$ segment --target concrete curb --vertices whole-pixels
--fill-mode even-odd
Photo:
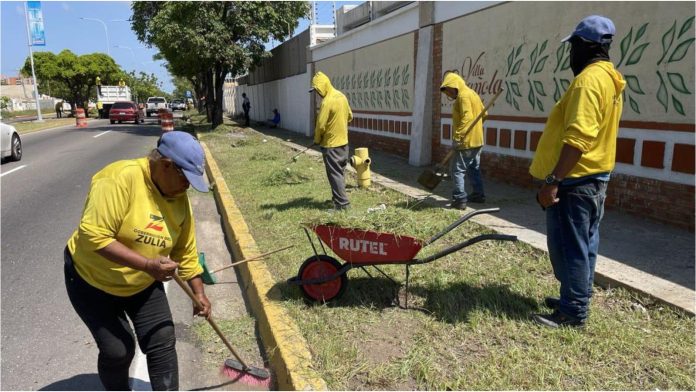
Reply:
[[[695,316],[696,293],[689,289],[648,273],[642,271],[605,256],[598,255],[595,273],[595,283],[605,288],[620,287],[645,295],[661,303],[685,312],[691,316]],[[543,252],[547,252],[546,239],[545,235],[492,215],[478,215],[470,220],[503,234],[516,235],[519,240]],[[427,191],[397,182],[372,172],[372,181],[384,187],[415,198],[421,198],[428,194]],[[285,145],[297,151],[304,149],[301,145],[279,139]],[[444,202],[449,200],[436,195],[430,195],[431,200]],[[318,151],[308,150],[305,154],[312,155],[321,155]],[[348,171],[354,172],[354,168],[347,166]]]
[[[328,390],[326,383],[312,367],[313,360],[306,341],[301,335],[294,321],[280,305],[269,299],[279,293],[273,288],[276,283],[263,260],[252,263],[246,263],[237,267],[242,279],[242,289],[257,320],[260,333],[270,361],[270,366],[274,373],[278,388],[282,390]],[[225,234],[237,260],[248,258],[260,253],[240,210],[231,195],[217,164],[205,143],[201,143],[206,155],[208,177],[214,186],[214,193],[223,221]]]

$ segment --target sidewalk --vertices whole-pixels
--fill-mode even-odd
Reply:
[[[606,210],[601,226],[601,237],[600,250],[596,268],[596,283],[605,287],[620,286],[648,295],[659,301],[681,309],[693,315],[695,295],[694,244],[693,233],[614,210]],[[520,240],[546,252],[546,242],[544,214],[536,203],[533,190],[513,186],[487,179],[484,174],[487,201],[481,208],[500,207],[500,212],[492,215],[480,215],[472,220],[505,234],[517,235]],[[430,194],[418,184],[416,180],[424,168],[409,166],[407,159],[370,149],[372,181],[418,199]],[[299,149],[312,143],[311,138],[286,130],[255,126],[256,131],[285,140],[290,147]],[[443,182],[436,189],[436,193],[427,202],[433,206],[444,207],[449,201],[451,190],[451,182]],[[307,153],[319,154],[318,150]]]

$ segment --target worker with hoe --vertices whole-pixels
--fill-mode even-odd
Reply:
[[[466,209],[467,202],[484,203],[485,198],[480,169],[480,159],[483,142],[483,120],[478,122],[470,129],[471,124],[485,108],[480,97],[475,91],[468,87],[462,77],[454,71],[446,71],[440,89],[453,103],[452,113],[453,147],[456,151],[452,159],[451,168],[454,190],[453,188],[451,208],[462,210]],[[467,174],[471,180],[473,191],[470,195],[466,193],[465,186],[465,178]]]
[[[57,119],[58,118],[62,118],[63,110],[63,101],[59,101],[55,104],[55,109]]]
[[[552,309],[553,313],[533,315],[533,320],[542,325],[554,328],[563,326],[583,327],[587,322],[599,241],[599,225],[603,216],[607,185],[615,165],[616,145],[619,123],[623,107],[622,93],[626,82],[610,61],[609,50],[616,31],[613,22],[606,17],[593,15],[583,19],[572,33],[562,41],[571,44],[570,63],[575,78],[567,90],[550,112],[529,171],[533,177],[545,180],[537,193],[537,201],[546,212],[547,240],[549,255],[556,279],[560,282],[560,298],[550,297],[545,299],[546,306]]]
[[[315,92],[321,96],[322,100],[316,120],[314,139],[314,145],[320,145],[327,175],[332,191],[332,202],[335,210],[344,210],[349,208],[350,203],[346,193],[344,172],[349,160],[348,131],[348,124],[353,118],[351,109],[345,95],[333,87],[328,77],[323,72],[317,72],[312,79],[312,88],[309,92]]]
[[[194,307],[194,315],[210,317],[211,305],[204,291],[196,243],[194,220],[187,192],[189,185],[202,192],[209,191],[204,179],[204,154],[199,142],[188,133],[174,131],[164,133],[148,157],[111,163],[94,175],[78,228],[71,236],[64,251],[64,270],[67,292],[74,309],[93,335],[99,349],[97,367],[99,376],[106,390],[129,390],[129,367],[135,353],[135,339],[128,320],[132,322],[140,349],[146,356],[152,390],[178,390],[179,382],[174,326],[163,284],[176,274],[190,286],[203,308]]]

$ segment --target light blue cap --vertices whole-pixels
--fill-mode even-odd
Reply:
[[[564,38],[561,42],[565,42],[575,36],[578,36],[584,39],[597,43],[611,43],[612,39],[616,32],[614,24],[610,19],[599,15],[594,15],[584,18],[570,35]]]
[[[204,174],[205,156],[202,147],[196,138],[188,133],[179,131],[170,131],[163,134],[158,142],[157,150],[164,156],[172,160],[183,172],[190,184],[197,190],[201,192],[208,192],[209,190],[204,178]]]

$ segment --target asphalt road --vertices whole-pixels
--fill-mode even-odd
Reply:
[[[68,238],[77,227],[91,179],[94,173],[113,161],[144,156],[154,147],[161,130],[155,119],[147,119],[144,125],[122,124],[109,125],[108,120],[94,120],[85,128],[68,127],[23,135],[23,159],[19,162],[3,163],[0,168],[1,216],[1,360],[0,390],[93,390],[102,388],[96,374],[97,349],[89,332],[71,307],[64,286],[62,251]]]

